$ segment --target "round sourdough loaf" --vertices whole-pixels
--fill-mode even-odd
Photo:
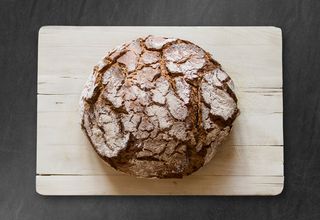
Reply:
[[[238,114],[237,101],[232,80],[222,69],[219,63],[213,59],[211,55],[193,43],[179,39],[154,36],[149,36],[145,38],[140,38],[116,48],[107,54],[99,64],[95,66],[93,72],[89,77],[81,96],[80,106],[81,112],[81,124],[95,150],[106,162],[119,171],[141,177],[154,178],[179,178],[192,173],[211,160],[215,153],[217,147],[229,134],[233,122]]]

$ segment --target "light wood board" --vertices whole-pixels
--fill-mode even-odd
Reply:
[[[280,29],[273,27],[91,27],[47,26],[41,28],[39,32],[38,71],[37,154],[37,164],[36,187],[37,192],[44,195],[276,195],[282,192],[284,179],[283,170],[283,115],[282,92],[282,38]],[[181,179],[154,180],[150,179],[139,179],[119,173],[106,165],[94,152],[80,126],[78,103],[83,86],[94,65],[111,49],[118,45],[141,36],[146,36],[150,34],[181,38],[193,42],[212,54],[215,59],[219,61],[235,83],[241,114],[236,120],[230,137],[219,149],[218,153],[210,163],[192,175]]]

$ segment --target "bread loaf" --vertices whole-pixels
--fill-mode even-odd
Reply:
[[[210,161],[214,155],[218,146],[229,134],[233,122],[238,114],[237,101],[232,80],[222,69],[220,64],[213,59],[211,55],[193,43],[179,39],[154,36],[149,36],[145,38],[140,38],[116,48],[107,54],[94,69],[85,85],[80,101],[81,117],[81,125],[95,150],[109,165],[122,172],[140,177],[154,178],[179,178],[192,173]]]

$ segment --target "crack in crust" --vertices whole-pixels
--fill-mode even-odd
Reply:
[[[105,161],[117,170],[140,177],[155,178],[178,178],[191,174],[210,161],[214,155],[217,147],[229,134],[233,122],[239,113],[237,106],[237,101],[232,80],[222,69],[219,63],[213,59],[211,55],[199,47],[188,41],[172,38],[167,38],[155,36],[149,36],[145,38],[140,38],[116,48],[110,52],[95,66],[86,83],[80,99],[81,125],[95,150]]]

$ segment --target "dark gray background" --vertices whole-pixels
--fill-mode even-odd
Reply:
[[[169,218],[186,219],[320,219],[320,117],[319,101],[320,85],[320,1],[281,1],[277,0],[223,1],[196,0],[182,1],[133,1],[25,1],[4,0],[0,2],[0,214],[0,220],[15,219],[128,219],[165,219]],[[274,197],[113,197],[44,197],[36,194],[35,189],[36,145],[36,104],[37,82],[37,45],[38,29],[44,25],[242,25],[273,25],[283,29],[284,105],[285,171],[285,189],[281,195]]]

